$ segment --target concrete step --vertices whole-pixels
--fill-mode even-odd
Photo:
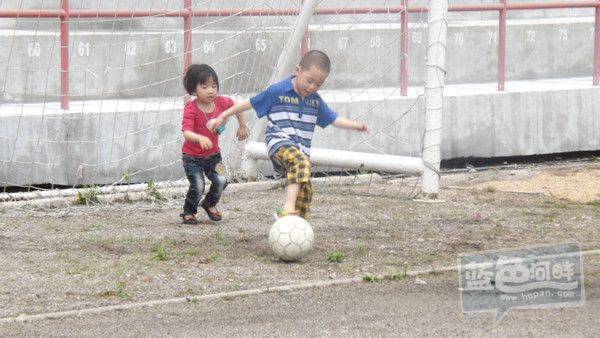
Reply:
[[[183,68],[183,37],[181,31],[72,31],[70,38],[70,97],[74,100],[182,96],[181,75]],[[514,80],[591,76],[593,60],[593,17],[511,20],[507,26],[506,80]],[[400,42],[401,27],[397,24],[348,24],[311,25],[310,47],[327,51],[333,62],[332,72],[325,85],[325,89],[377,87],[399,86]],[[251,93],[259,91],[267,85],[289,33],[287,28],[270,27],[261,29],[235,30],[195,30],[193,36],[193,62],[212,63],[220,76],[222,93]],[[0,61],[4,66],[0,68],[0,99],[10,102],[29,102],[58,101],[60,96],[60,51],[59,36],[56,31],[2,30],[0,34]],[[449,21],[447,47],[447,83],[494,82],[497,77],[497,21],[469,21]],[[427,28],[425,23],[412,23],[409,27],[409,86],[420,86],[424,85],[427,39]]]

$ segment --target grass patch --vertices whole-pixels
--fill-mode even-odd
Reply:
[[[164,200],[164,198],[160,192],[158,190],[153,180],[149,180],[147,183],[146,192],[147,190],[148,195],[160,201]]]
[[[548,205],[546,206],[550,208],[561,209],[572,209],[574,205],[573,204],[568,202],[568,201],[563,200],[560,200],[556,201],[552,201],[544,203]]]
[[[200,262],[206,264],[208,264],[216,262],[220,259],[220,257],[218,253],[212,253],[207,256],[203,257],[200,258]]]
[[[117,281],[115,290],[111,290],[103,292],[102,295],[104,297],[111,297],[128,298],[129,296],[125,289],[126,283],[125,281]]]
[[[340,263],[345,259],[345,255],[341,252],[336,250],[328,250],[325,255],[326,255],[326,257],[327,261],[335,263]]]
[[[402,272],[399,272],[395,271],[384,277],[387,279],[393,281],[399,281],[407,278],[408,277],[406,271]]]
[[[439,270],[435,269],[432,269],[429,273],[429,275],[431,275],[435,276],[443,274],[443,272]]]
[[[364,175],[369,174],[370,170],[366,168],[365,169],[364,164],[361,164],[357,172],[358,172],[359,175]]]
[[[381,277],[376,274],[368,273],[367,273],[363,275],[362,280],[365,282],[372,283],[376,283],[381,281]]]
[[[215,234],[214,236],[217,241],[221,243],[225,242],[225,236],[221,228],[222,227],[218,227],[215,232]]]
[[[95,185],[89,186],[84,184],[82,190],[77,190],[76,204],[86,205],[95,204],[99,203],[99,198],[100,192],[99,187]]]
[[[592,206],[594,211],[597,213],[600,213],[600,199],[596,199],[596,200],[591,201],[587,203],[587,204]]]
[[[487,193],[495,193],[497,191],[496,187],[490,186],[488,186],[484,188],[483,191]]]
[[[154,260],[160,261],[164,261],[168,259],[168,258],[165,247],[161,241],[156,247],[155,252]]]

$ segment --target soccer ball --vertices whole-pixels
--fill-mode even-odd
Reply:
[[[312,248],[314,237],[313,229],[309,223],[304,219],[298,216],[285,216],[277,220],[272,226],[269,233],[269,244],[274,254],[280,259],[284,261],[291,262],[298,261],[308,253]]]

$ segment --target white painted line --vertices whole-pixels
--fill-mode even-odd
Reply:
[[[219,293],[206,295],[155,300],[133,303],[106,306],[76,310],[63,311],[37,314],[33,315],[22,314],[15,317],[10,317],[0,318],[0,323],[9,323],[51,319],[82,316],[88,314],[97,314],[120,310],[125,310],[163,305],[212,300],[217,299],[229,299],[235,297],[239,297],[262,294],[282,292],[320,287],[323,287],[356,283],[363,283],[363,277],[351,278],[312,282],[254,289]],[[458,266],[443,267],[419,270],[406,271],[406,276],[412,277],[434,273],[458,271]],[[581,252],[582,256],[600,255],[600,249],[595,250],[590,250]],[[384,278],[388,275],[383,275]]]

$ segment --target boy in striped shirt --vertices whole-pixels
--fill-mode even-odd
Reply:
[[[338,128],[353,129],[364,132],[370,131],[367,124],[350,120],[340,116],[334,111],[330,109],[317,92],[329,74],[331,66],[330,60],[324,52],[313,50],[305,54],[299,64],[295,66],[294,75],[278,83],[271,85],[267,89],[248,100],[237,103],[222,113],[214,121],[211,127],[214,131],[231,116],[253,108],[259,118],[266,116],[268,120],[265,135],[268,153],[274,165],[275,170],[284,173],[286,178],[286,191],[284,203],[277,211],[276,217],[281,217],[289,215],[299,215],[307,220],[309,214],[313,191],[310,179],[310,151],[313,134],[316,125],[324,128],[330,124]]]

